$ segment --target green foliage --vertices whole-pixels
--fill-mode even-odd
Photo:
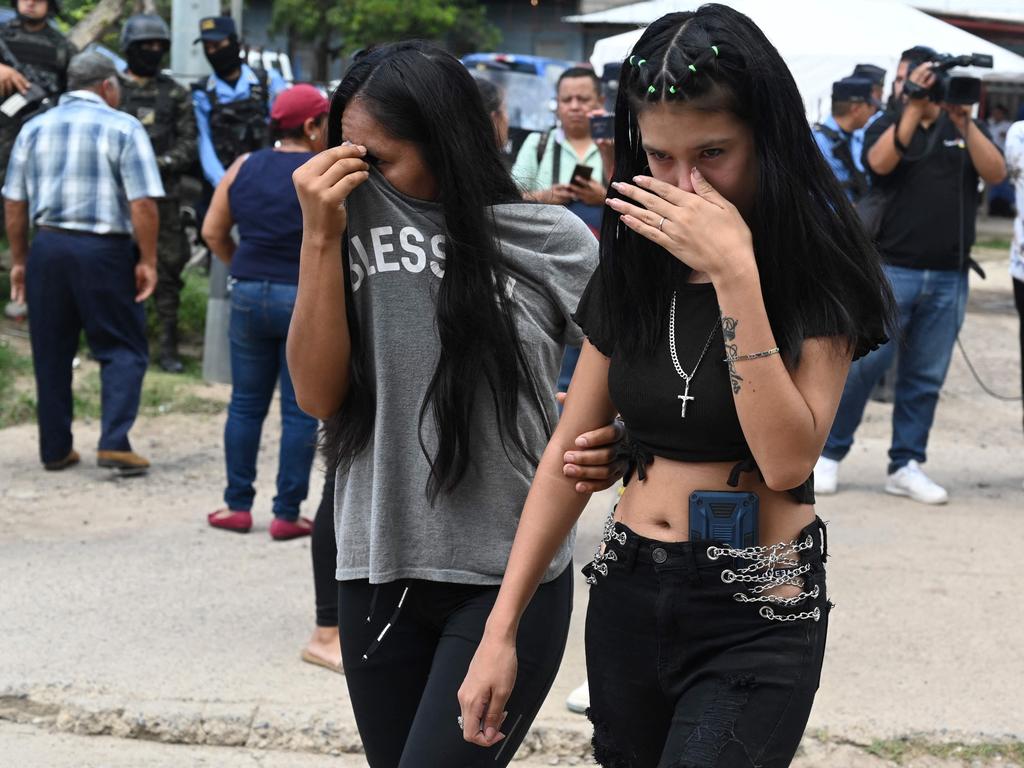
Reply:
[[[415,38],[440,42],[458,55],[469,51],[495,48],[502,38],[497,28],[488,21],[483,4],[464,0],[404,0],[400,4],[390,0],[308,0],[274,0],[272,27],[278,31],[290,32],[300,39],[318,42],[323,54],[327,55],[330,39],[341,39],[340,52],[350,54],[369,45]]]
[[[61,0],[62,16],[60,25],[63,31],[67,32],[85,17],[98,4],[98,0]],[[136,12],[136,3],[132,0],[128,0],[125,4],[121,14],[120,22],[112,26],[97,42],[116,52],[121,53],[119,41],[120,30],[125,20]],[[156,12],[169,23],[171,18],[171,0],[155,0]]]
[[[209,283],[209,277],[191,269],[184,272],[182,276],[184,284],[180,297],[179,318],[179,339],[184,342],[201,343],[204,335]],[[159,322],[156,313],[154,300],[150,299],[146,303],[147,333],[152,341],[159,337]]]
[[[21,354],[9,345],[6,339],[0,336],[0,428],[35,419],[35,401],[31,391],[31,379],[32,367],[30,358]]]

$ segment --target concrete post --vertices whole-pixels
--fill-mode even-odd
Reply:
[[[220,0],[172,0],[171,17],[171,32],[172,36],[171,55],[171,67],[175,77],[183,83],[187,85],[211,71],[203,52],[202,46],[193,42],[199,35],[199,20],[206,16],[214,16],[220,14]]]

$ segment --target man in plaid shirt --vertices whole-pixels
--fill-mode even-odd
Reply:
[[[127,474],[145,474],[150,462],[133,452],[127,435],[136,417],[148,358],[143,305],[156,286],[157,205],[154,199],[165,195],[149,138],[139,120],[116,110],[120,100],[120,85],[114,64],[100,53],[86,52],[73,58],[68,69],[68,92],[61,96],[58,106],[28,121],[15,141],[3,190],[12,259],[11,300],[27,301],[30,315],[32,352],[36,378],[41,459],[47,470],[61,470],[80,461],[72,441],[72,364],[83,328],[91,350],[101,365],[102,425],[97,456],[99,465]],[[29,248],[29,226],[36,230]]]

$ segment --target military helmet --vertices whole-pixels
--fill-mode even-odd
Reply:
[[[132,43],[156,40],[164,42],[170,45],[171,41],[170,30],[163,18],[154,14],[135,14],[128,18],[122,28],[120,39],[120,43],[122,51],[126,50]]]
[[[59,0],[47,0],[48,4],[48,15],[53,17],[60,16],[61,10]],[[11,7],[17,12],[17,0],[11,0]]]

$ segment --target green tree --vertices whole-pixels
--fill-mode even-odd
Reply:
[[[274,0],[273,23],[275,30],[288,33],[293,40],[312,42],[316,50],[315,79],[326,80],[331,55],[352,53],[369,45],[411,38],[427,39],[441,43],[458,56],[469,51],[496,47],[500,41],[500,32],[487,20],[485,9],[480,3],[462,0],[322,0]]]

